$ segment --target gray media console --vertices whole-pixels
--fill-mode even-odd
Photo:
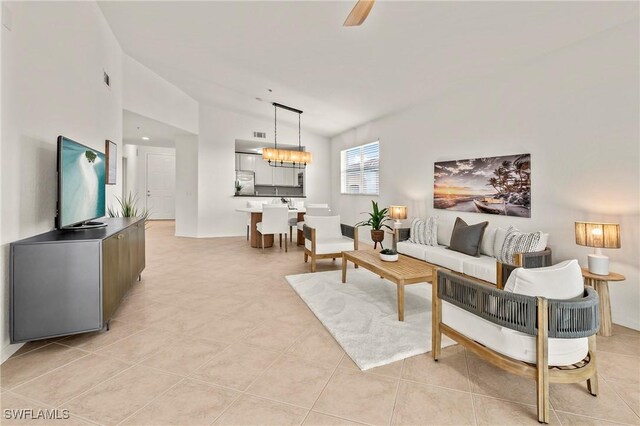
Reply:
[[[135,281],[139,278],[145,266],[145,221],[138,218],[108,218],[106,227],[94,229],[53,231],[15,242],[11,244],[11,284],[10,335],[12,343],[29,341],[98,330],[106,326],[122,300]]]

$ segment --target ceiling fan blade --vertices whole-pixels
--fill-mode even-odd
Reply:
[[[358,1],[346,19],[343,25],[348,27],[353,26],[358,26],[362,24],[366,19],[370,12],[374,4],[374,0],[358,0]]]

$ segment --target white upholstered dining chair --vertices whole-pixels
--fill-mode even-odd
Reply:
[[[247,241],[249,241],[250,236],[251,218],[252,213],[247,213],[247,217],[246,234]],[[249,208],[257,208],[262,207],[263,203],[264,202],[256,201],[247,201],[246,203],[246,207]]]
[[[261,236],[262,248],[264,253],[264,235],[277,234],[280,236],[280,247],[282,247],[282,234],[285,234],[285,251],[288,251],[287,237],[288,227],[288,205],[263,205],[262,222],[257,223],[256,227]]]

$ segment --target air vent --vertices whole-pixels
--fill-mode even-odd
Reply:
[[[110,79],[109,75],[105,72],[103,70],[103,82],[104,82],[106,86],[110,87]]]
[[[266,138],[266,132],[253,132],[253,136],[256,138]]]

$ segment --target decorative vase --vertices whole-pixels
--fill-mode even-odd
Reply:
[[[383,242],[384,238],[384,231],[382,230],[371,230],[371,237],[374,242],[379,243]]]
[[[379,254],[382,261],[391,262],[393,262],[398,261],[399,257],[399,256],[397,253],[392,255],[380,253],[381,254]]]

